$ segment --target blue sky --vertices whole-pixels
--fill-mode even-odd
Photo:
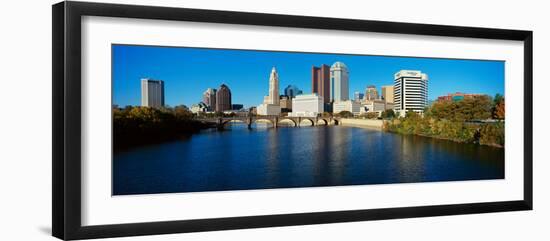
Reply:
[[[500,61],[466,60],[402,57],[306,53],[193,48],[119,45],[112,45],[113,70],[113,103],[122,106],[140,104],[140,78],[148,78],[165,80],[165,104],[172,106],[183,104],[189,106],[202,100],[202,94],[208,87],[217,88],[223,83],[230,86],[233,104],[243,104],[247,107],[259,105],[263,100],[263,96],[268,94],[268,83],[270,71],[273,66],[277,68],[280,80],[280,93],[289,84],[295,85],[306,93],[311,93],[311,66],[330,65],[337,61],[345,62],[350,72],[350,99],[355,91],[364,92],[367,85],[375,85],[380,92],[380,86],[393,84],[393,75],[398,71],[404,69],[421,71],[429,75],[429,99],[433,100],[439,96],[454,92],[479,93],[493,96],[497,93],[504,94],[504,62]]]

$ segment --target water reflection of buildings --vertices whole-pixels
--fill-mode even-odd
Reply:
[[[264,150],[265,154],[266,170],[267,185],[270,187],[275,187],[281,185],[281,181],[282,181],[280,164],[282,160],[279,155],[279,133],[276,131],[268,134],[268,137],[264,143],[264,147],[259,150]]]
[[[330,179],[330,169],[329,158],[332,151],[331,145],[332,137],[332,132],[327,130],[327,131],[323,133],[319,132],[313,132],[312,138],[311,142],[315,151],[313,153],[312,164],[313,162],[312,169],[314,178],[314,182],[320,185],[327,185],[331,184]]]
[[[402,156],[393,159],[397,161],[396,166],[396,173],[398,173],[397,177],[399,182],[416,182],[424,180],[425,166],[425,160],[423,148],[418,148],[418,143],[415,143],[414,138],[415,137],[407,136],[402,138],[399,138],[400,142],[401,152],[397,152]]]
[[[332,135],[329,146],[331,151],[329,155],[330,157],[329,162],[330,168],[331,174],[330,172],[331,183],[335,183],[338,184],[343,182],[343,178],[345,175],[345,171],[346,165],[348,161],[348,150],[350,146],[350,142],[351,138],[350,135],[350,131],[334,131]]]

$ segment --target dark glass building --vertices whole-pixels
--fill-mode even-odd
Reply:
[[[228,86],[224,84],[222,84],[219,88],[216,93],[216,109],[214,110],[221,112],[228,110],[232,110],[231,93],[231,92]]]
[[[319,67],[313,66],[312,69],[312,93],[315,93],[322,97],[323,97],[323,102],[325,103],[329,103],[330,101],[330,67],[324,64]]]

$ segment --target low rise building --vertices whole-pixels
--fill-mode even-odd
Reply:
[[[393,104],[389,104],[387,103],[383,100],[368,100],[370,101],[366,101],[362,104],[360,114],[364,114],[370,112],[376,112],[380,114],[382,112],[388,109],[393,109]]]
[[[292,101],[290,97],[285,95],[281,95],[283,96],[280,96],[280,103],[281,111],[284,112],[291,112],[292,110]]]
[[[334,102],[333,105],[333,111],[331,111],[335,114],[339,113],[343,111],[348,111],[354,114],[360,114],[361,104],[355,101],[349,100],[348,101],[344,101]]]
[[[261,104],[257,106],[257,115],[280,115],[281,111],[281,107],[280,105],[268,104]]]
[[[323,97],[316,94],[307,94],[305,95],[299,95],[292,99],[292,112],[288,116],[299,117],[315,117],[323,113],[324,111]]]
[[[395,104],[386,102],[385,105],[385,110],[387,110],[394,109],[394,105]]]
[[[209,106],[203,102],[200,102],[196,104],[193,104],[191,108],[191,112],[195,114],[202,113],[206,113],[208,110]]]
[[[458,101],[466,99],[472,99],[476,97],[483,96],[482,94],[471,94],[465,93],[458,92],[454,93],[451,93],[444,96],[439,96],[437,100],[438,101]]]

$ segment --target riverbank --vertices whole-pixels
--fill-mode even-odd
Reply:
[[[340,120],[340,125],[375,130],[391,132],[404,135],[414,135],[438,139],[453,141],[459,143],[472,143],[500,148],[504,148],[504,128],[502,123],[482,124],[477,125],[473,124],[468,124],[460,122],[438,121],[432,120],[425,123],[407,123],[407,120],[394,120],[362,119],[344,118]]]
[[[191,113],[184,109],[172,109],[160,110],[147,107],[130,107],[123,109],[113,109],[113,149],[116,151],[150,144],[159,143],[180,138],[185,138],[202,130],[215,127],[215,124],[209,123],[204,123],[193,119]]]
[[[383,130],[384,126],[384,120],[370,119],[359,119],[345,118],[341,118],[339,124],[343,126],[348,126],[352,127],[365,128],[377,130]]]
[[[460,143],[471,143],[501,148],[504,148],[505,139],[504,136],[504,122],[486,123],[469,123],[462,121],[438,120],[431,118],[426,118],[415,117],[411,118],[405,118],[388,121],[384,125],[383,129],[387,131],[404,135],[414,135],[453,141]]]

